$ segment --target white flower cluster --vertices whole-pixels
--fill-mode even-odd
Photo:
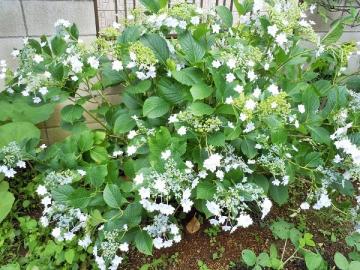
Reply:
[[[110,231],[104,231],[104,240],[102,240],[99,246],[95,246],[93,250],[93,254],[95,258],[95,261],[100,270],[117,270],[119,266],[123,261],[123,257],[116,254],[119,252],[129,252],[129,246],[127,242],[121,242],[122,237],[124,236],[124,232],[117,229]],[[101,253],[101,255],[98,254]]]
[[[262,219],[269,213],[273,203],[264,195],[263,189],[254,184],[246,182],[246,178],[244,178],[244,183],[238,183],[231,187],[225,189],[222,185],[218,185],[213,200],[206,202],[206,207],[214,217],[210,221],[211,224],[221,226],[223,230],[233,232],[240,227],[246,228],[254,223],[248,212],[250,209],[248,203],[254,202],[257,203],[262,213]]]
[[[155,170],[148,174],[140,173],[135,177],[134,181],[139,187],[139,193],[141,197],[141,201],[140,202],[147,211],[151,213],[157,211],[164,215],[169,215],[174,214],[175,208],[169,203],[174,199],[178,201],[182,207],[184,212],[186,213],[190,211],[194,201],[190,200],[191,192],[197,185],[199,181],[199,177],[197,177],[193,171],[193,164],[189,161],[186,162],[186,169],[179,169],[175,161],[171,156],[170,150],[167,150],[162,153],[161,157],[165,160],[164,172],[160,173]]]
[[[83,176],[85,172],[81,170],[75,172],[69,170],[61,172],[51,172],[44,177],[44,185],[39,185],[36,190],[36,193],[42,198],[41,202],[44,208],[40,222],[42,226],[47,227],[50,223],[55,224],[51,234],[57,241],[70,241],[76,237],[76,234],[86,227],[89,216],[77,208],[70,207],[53,199],[53,194],[49,191],[62,186],[71,184],[75,179]],[[86,236],[85,238],[79,241],[79,245],[85,248],[89,245],[89,236]]]
[[[2,173],[8,178],[12,178],[15,176],[16,172],[15,168],[26,168],[26,164],[23,160],[23,154],[21,149],[19,145],[15,142],[11,142],[6,146],[0,148],[0,173]]]
[[[49,71],[42,72],[34,71],[37,65],[45,65],[45,70],[49,70],[53,63],[46,60],[46,55],[38,54],[29,43],[27,37],[24,41],[24,48],[20,50],[14,50],[11,54],[15,57],[21,56],[22,61],[20,66],[14,74],[18,80],[6,90],[9,94],[13,94],[15,87],[20,88],[21,94],[26,97],[30,96],[35,104],[36,104],[46,100],[58,100],[60,97],[54,94],[50,96],[48,95],[50,88],[60,86],[58,82]],[[60,19],[55,24],[57,32],[57,36],[65,41],[66,45],[65,52],[53,59],[55,61],[69,67],[71,71],[67,75],[71,80],[76,81],[79,79],[77,74],[82,72],[86,59],[84,59],[84,50],[80,49],[81,40],[72,40],[69,32],[70,22]],[[92,67],[96,69],[99,67],[99,61],[93,56],[89,56],[87,59],[87,63]],[[40,42],[41,47],[49,46],[48,41]]]
[[[277,186],[282,185],[287,185],[289,182],[289,177],[286,171],[286,159],[291,159],[292,155],[289,153],[288,149],[281,149],[285,146],[276,145],[272,145],[267,153],[263,153],[257,160],[259,164],[269,170],[269,172],[273,175],[273,179],[272,183]]]
[[[152,224],[145,227],[144,228],[153,239],[154,247],[158,249],[170,247],[175,243],[181,242],[181,237],[179,227],[175,224],[171,222],[169,216],[161,214],[157,214],[159,215],[154,216]]]
[[[225,174],[233,170],[239,169],[245,173],[252,174],[253,172],[243,160],[242,158],[236,155],[234,147],[230,145],[226,145],[220,154],[216,153],[212,154],[204,161],[203,166],[206,170],[212,172],[210,173],[215,173],[216,177],[222,181],[224,178]]]

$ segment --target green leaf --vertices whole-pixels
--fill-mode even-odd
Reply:
[[[252,250],[246,249],[242,251],[242,258],[246,265],[249,266],[254,266],[256,263],[256,255]]]
[[[360,268],[360,262],[358,261],[351,261],[349,265],[349,266],[348,270],[359,270]]]
[[[62,55],[65,52],[67,45],[65,40],[59,36],[55,36],[51,41],[51,47],[54,54],[58,56]]]
[[[124,81],[125,81],[125,75],[123,71],[117,71],[112,69],[112,65],[111,63],[107,63],[102,66],[102,71],[101,69],[102,74],[102,78],[101,82],[104,88],[117,85]]]
[[[85,131],[79,135],[78,144],[78,148],[81,153],[83,153],[90,150],[92,147],[94,143],[94,136],[92,132],[90,131]]]
[[[146,231],[140,230],[136,233],[135,240],[135,245],[138,250],[142,253],[146,254],[147,255],[152,255],[153,246],[152,239],[148,234]]]
[[[270,185],[269,193],[273,200],[280,206],[284,204],[288,201],[289,196],[288,192],[288,188],[287,186],[279,185],[281,186]]]
[[[329,131],[322,127],[311,126],[307,126],[310,131],[311,136],[314,141],[320,143],[327,144],[325,145],[330,145],[331,140]]]
[[[141,37],[141,42],[146,46],[152,49],[154,53],[158,60],[164,64],[166,64],[166,61],[169,57],[169,49],[166,42],[160,35],[153,33],[148,33]]]
[[[198,83],[201,83],[202,81],[203,76],[202,71],[194,67],[188,67],[190,68],[186,68],[179,70],[181,71],[173,71],[172,74],[175,79],[179,82],[185,85],[192,86]]]
[[[12,207],[15,200],[15,199],[14,195],[10,192],[8,190],[8,183],[6,182],[0,182],[0,223],[4,220],[11,210]]]
[[[10,263],[12,264],[8,264],[0,267],[0,270],[19,270],[21,269],[19,264],[17,263]]]
[[[91,164],[91,165],[85,168],[86,172],[86,174],[85,179],[92,185],[96,187],[99,187],[104,181],[108,173],[106,165],[99,165]]]
[[[205,50],[193,37],[190,32],[186,31],[186,32],[180,35],[179,36],[179,42],[182,49],[185,54],[184,56],[186,60],[190,62],[191,63],[196,63],[200,61],[204,56],[205,54]]]
[[[144,81],[139,81],[139,82],[133,85],[129,85],[129,86],[125,88],[125,91],[131,94],[135,94],[144,93],[150,89],[152,82],[151,84],[151,80],[142,80]]]
[[[69,204],[76,208],[83,208],[87,207],[90,201],[91,197],[91,191],[89,191],[83,188],[76,188],[69,196]]]
[[[117,42],[120,43],[128,43],[137,41],[140,37],[142,33],[143,29],[144,28],[138,25],[132,25],[125,28],[120,36],[118,37]]]
[[[302,96],[302,100],[304,104],[306,114],[314,114],[318,109],[320,105],[320,102],[319,97],[315,92],[312,87],[309,87],[305,89]]]
[[[149,118],[156,118],[160,117],[164,115],[169,111],[170,107],[168,103],[163,99],[159,97],[155,96],[152,96],[145,100],[143,107],[143,115],[148,117]]]
[[[294,225],[285,221],[281,219],[277,221],[276,221],[271,224],[270,228],[274,236],[275,237],[279,239],[284,240],[288,239],[290,236],[290,232]]]
[[[253,141],[249,139],[244,139],[243,141],[242,139],[240,146],[241,150],[247,157],[251,159],[252,158],[256,155],[257,152],[255,147],[256,143]]]
[[[170,80],[169,78],[164,77],[159,80],[157,84],[159,95],[163,98],[168,102],[172,104],[179,104],[191,99],[191,97],[187,87],[175,81]]]
[[[318,270],[323,263],[323,259],[320,254],[315,253],[311,252],[306,252],[304,256],[306,265],[308,269],[309,270]]]
[[[0,148],[7,145],[11,142],[16,141],[14,142],[20,143],[25,140],[35,139],[39,140],[40,138],[40,130],[35,126],[31,123],[27,122],[13,122],[0,126]]]
[[[102,164],[100,163],[104,163],[108,161],[108,154],[106,148],[101,146],[96,146],[90,150],[90,155],[93,160],[97,163]]]
[[[167,0],[140,0],[140,1],[144,6],[147,9],[152,12],[157,13],[160,9],[165,7],[167,3]]]
[[[39,105],[32,104],[28,104],[25,100],[20,98],[16,98],[11,104],[7,101],[0,101],[0,121],[6,121],[10,119],[15,122],[23,121],[26,122],[30,122],[34,124],[37,124],[44,121],[48,119],[54,111],[55,105],[51,103]]]
[[[214,89],[202,82],[192,86],[190,90],[192,96],[194,100],[200,100],[210,96],[212,93]]]
[[[335,43],[339,40],[343,33],[344,27],[343,19],[339,19],[336,21],[334,21],[328,33],[321,39],[321,43],[325,45],[330,45]]]
[[[189,107],[189,109],[192,113],[193,114],[197,116],[210,115],[214,113],[215,109],[210,106],[207,104],[200,102],[193,102]]]
[[[321,158],[321,154],[318,152],[311,152],[307,154],[306,153],[305,159],[305,163],[304,167],[310,167],[314,168],[317,167],[323,163],[322,159]]]
[[[214,146],[225,146],[225,134],[222,132],[212,133],[208,138],[208,144]]]
[[[268,254],[264,252],[262,252],[262,254],[261,252],[257,258],[257,264],[258,264],[263,267],[270,267],[271,265],[270,258]]]
[[[63,121],[67,122],[72,124],[81,119],[84,111],[83,107],[79,105],[75,104],[76,105],[68,105],[64,107],[61,111],[61,117]]]
[[[65,251],[64,255],[65,259],[68,264],[72,264],[74,260],[75,256],[75,250],[73,249],[69,249]]]
[[[212,198],[216,191],[216,186],[213,182],[204,180],[206,181],[202,181],[197,185],[196,190],[196,197],[197,199],[208,200],[212,199]]]
[[[114,125],[114,129],[113,129],[115,134],[122,134],[128,132],[133,129],[136,125],[136,123],[134,119],[128,114],[126,113],[121,113],[116,119]]]
[[[215,9],[217,13],[225,25],[230,28],[232,26],[233,22],[233,16],[230,10],[225,6],[217,6]]]
[[[336,252],[334,256],[334,261],[337,267],[342,270],[347,270],[349,266],[349,263],[345,256],[340,253],[341,252]]]
[[[121,191],[119,187],[117,185],[113,184],[107,184],[103,192],[103,198],[107,205],[113,208],[121,208],[124,202],[124,199],[121,193]]]

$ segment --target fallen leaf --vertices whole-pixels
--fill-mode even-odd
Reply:
[[[195,233],[196,232],[200,229],[200,223],[196,217],[195,215],[188,223],[186,226],[187,231],[191,234]]]

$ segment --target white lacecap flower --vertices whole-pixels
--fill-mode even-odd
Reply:
[[[36,190],[36,192],[38,195],[43,196],[48,193],[48,192],[45,186],[43,185],[39,185]]]
[[[308,202],[304,202],[300,204],[300,208],[303,210],[306,210],[310,209],[310,204]]]
[[[240,214],[238,218],[237,219],[237,226],[238,226],[246,228],[253,224],[253,221],[251,217],[249,216],[251,215],[245,214]]]
[[[278,95],[279,93],[279,89],[277,85],[273,84],[272,84],[266,89],[273,95]]]
[[[222,65],[220,61],[218,60],[213,60],[212,63],[212,67],[216,68],[217,69]]]
[[[161,157],[164,161],[165,160],[169,159],[171,155],[171,151],[170,150],[166,150],[161,153]]]
[[[298,107],[298,109],[301,114],[305,113],[305,106],[303,104],[299,104]]]
[[[171,123],[175,123],[179,122],[178,117],[177,119],[177,114],[173,114],[172,116],[171,114],[168,120],[168,123],[171,124]]]
[[[97,69],[99,68],[99,63],[98,59],[94,56],[90,56],[87,60],[87,61],[92,68]]]
[[[143,183],[144,179],[144,177],[143,173],[139,173],[141,174],[136,175],[134,179],[135,184],[139,185]]]
[[[207,209],[211,212],[209,213],[211,213],[216,216],[220,216],[221,214],[221,209],[219,205],[214,202],[210,201],[207,201],[206,204]]]
[[[269,35],[272,35],[270,36],[275,37],[278,31],[278,29],[276,25],[270,25],[272,26],[268,26],[267,30]]]
[[[114,60],[112,63],[112,70],[118,71],[123,70],[123,66],[122,62],[118,60]]]
[[[136,153],[137,149],[137,147],[133,145],[129,146],[127,148],[127,154],[130,156],[134,155]]]
[[[138,133],[136,132],[138,131],[132,130],[128,133],[128,136],[127,134],[128,139],[132,139],[137,136]]]
[[[244,87],[241,85],[236,85],[234,89],[234,91],[240,94],[241,93],[244,91]]]
[[[121,244],[120,243],[119,249],[124,252],[125,252],[129,251],[129,244],[125,242]]]
[[[177,133],[181,136],[182,136],[186,135],[187,131],[187,128],[185,126],[181,126],[177,131]]]
[[[229,83],[233,82],[236,78],[233,73],[229,73],[227,74],[226,75],[226,81]]]
[[[210,172],[215,172],[218,166],[219,167],[221,163],[221,159],[223,158],[221,155],[216,153],[209,156],[209,158],[205,160],[203,165],[206,169],[212,171]]]

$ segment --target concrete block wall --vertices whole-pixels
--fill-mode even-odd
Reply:
[[[53,26],[55,21],[60,18],[66,19],[77,24],[82,39],[86,42],[90,42],[96,37],[96,30],[94,6],[94,0],[0,0],[0,59],[6,59],[10,67],[16,67],[16,62],[10,55],[12,49],[21,47],[23,38],[27,36],[36,38],[43,34],[50,35],[53,33]],[[134,6],[133,0],[96,0],[100,29],[111,25],[117,18],[121,22]],[[54,114],[46,123],[42,124],[42,134],[43,142],[47,144],[55,142],[67,136],[69,134],[60,128],[60,111],[65,104],[57,107]],[[341,40],[348,41],[360,41],[360,27],[351,28],[347,27]],[[325,24],[318,15],[310,17],[316,22],[315,30],[321,34],[326,33],[332,20]],[[116,103],[120,101],[119,89],[111,89],[108,93],[109,99],[112,103]],[[358,57],[350,59],[350,68],[357,71],[360,67]],[[203,0],[203,4],[204,8],[210,8],[215,6],[216,0]],[[88,117],[86,119],[89,127],[96,128],[100,126],[92,119]],[[135,8],[141,5],[139,0],[135,0]],[[234,7],[234,19],[237,20],[238,16]],[[115,1],[117,1],[117,7],[118,11],[116,16],[115,9]],[[342,14],[331,14],[335,19]],[[89,103],[87,108],[91,109],[94,105]],[[200,0],[195,0],[195,3],[200,6]],[[227,7],[231,0],[227,0]],[[0,81],[0,91],[2,86]]]

